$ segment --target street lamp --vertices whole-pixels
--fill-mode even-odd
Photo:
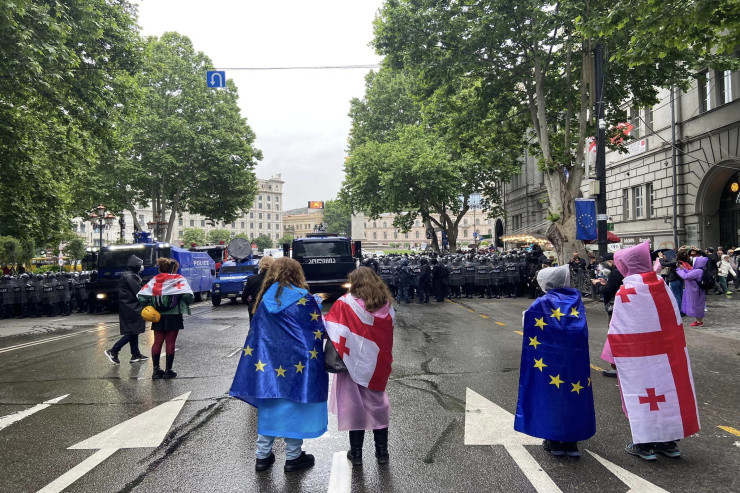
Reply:
[[[160,221],[160,214],[153,214],[153,220],[146,223],[150,231],[154,234],[155,240],[159,240],[161,235],[160,234],[160,227],[169,224],[168,221]]]
[[[101,204],[94,209],[98,212],[93,212],[89,214],[89,220],[93,228],[97,228],[99,233],[99,247],[103,247],[103,229],[110,229],[114,222],[115,216],[111,213],[106,211],[106,207]]]

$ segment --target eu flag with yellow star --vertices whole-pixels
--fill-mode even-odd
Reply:
[[[518,401],[514,425],[515,430],[531,436],[562,442],[575,442],[587,439],[594,435],[596,430],[589,355],[587,322],[580,292],[574,288],[563,287],[548,290],[545,295],[534,301],[524,316],[523,338]]]
[[[596,205],[594,199],[575,199],[575,207],[577,228],[576,231],[576,237],[578,240],[591,241],[597,239],[597,224]]]
[[[260,409],[259,433],[274,436],[298,438],[308,438],[318,436],[326,430],[326,403],[328,395],[328,375],[324,369],[323,338],[325,331],[320,309],[315,299],[307,290],[293,286],[285,286],[277,297],[278,284],[276,283],[266,290],[252,320],[229,394]],[[266,415],[275,417],[272,423],[264,423]],[[292,419],[293,423],[285,423],[285,419]],[[279,427],[289,432],[278,431]]]

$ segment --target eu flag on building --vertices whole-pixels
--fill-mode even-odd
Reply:
[[[266,291],[251,322],[245,345],[241,353],[238,367],[229,394],[256,407],[261,399],[286,399],[300,403],[326,402],[328,393],[328,376],[324,368],[323,344],[324,326],[319,306],[313,296],[306,290],[293,287],[284,288],[280,297],[276,301],[277,282]]]
[[[575,204],[577,227],[577,240],[596,240],[597,238],[596,204],[594,199],[575,199]]]
[[[565,442],[574,442],[587,439],[595,434],[595,416],[590,373],[588,334],[585,311],[579,292],[572,288],[558,288],[549,291],[533,303],[524,315],[523,340],[520,374],[519,396],[514,426],[515,430],[531,436]]]

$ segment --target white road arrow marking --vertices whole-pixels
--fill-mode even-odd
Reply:
[[[562,491],[539,465],[523,445],[539,445],[543,441],[515,431],[513,427],[514,416],[510,413],[467,387],[466,394],[465,436],[464,441],[465,445],[503,445],[538,493],[557,493]]]
[[[351,467],[345,451],[334,452],[327,493],[349,493],[351,490]]]
[[[668,493],[667,491],[628,471],[605,459],[593,452],[587,451],[592,455],[604,466],[626,485],[631,489],[626,492],[628,493]]]
[[[121,448],[142,448],[159,446],[166,435],[190,394],[186,393],[79,443],[73,445],[68,449],[99,449],[97,452],[39,491],[39,493],[59,493],[90,471]]]
[[[0,417],[0,430],[4,429],[12,424],[47,408],[53,404],[55,404],[66,398],[69,394],[48,400],[41,404],[39,404],[28,409],[11,414],[6,416]]]

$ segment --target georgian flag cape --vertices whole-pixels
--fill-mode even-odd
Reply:
[[[139,291],[138,295],[157,297],[169,295],[173,295],[194,294],[187,281],[182,275],[176,274],[168,274],[160,273],[148,281],[146,285]]]
[[[351,294],[347,293],[334,304],[324,320],[325,327],[331,343],[333,343],[344,363],[352,380],[359,385],[377,391],[384,391],[391,372],[393,336],[393,327],[395,319],[395,312],[392,306],[386,316],[375,316],[365,310]]]
[[[675,299],[662,279],[652,271],[628,275],[616,295],[612,319],[610,323],[607,345],[603,357],[609,361],[609,348],[617,369],[622,399],[630,423],[633,443],[667,442],[687,437],[698,432],[700,427],[694,386],[681,316]]]

